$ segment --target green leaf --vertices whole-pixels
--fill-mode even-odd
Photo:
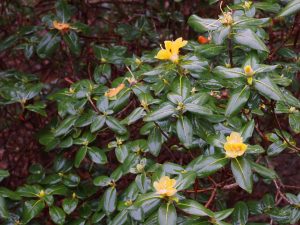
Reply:
[[[173,204],[169,203],[166,203],[161,205],[158,211],[158,224],[161,225],[176,225],[177,219],[177,215],[176,210]]]
[[[39,113],[39,114],[43,116],[47,116],[45,109],[46,108],[46,104],[41,102],[36,102],[38,103],[28,105],[27,104],[25,108],[33,112]]]
[[[293,0],[291,1],[282,9],[277,17],[281,17],[286,16],[293,14],[296,14],[300,9],[300,0]]]
[[[144,194],[149,190],[151,185],[151,180],[144,174],[146,173],[142,173],[142,174],[137,175],[135,179],[135,181],[141,193]]]
[[[106,122],[107,126],[112,130],[118,134],[122,135],[127,133],[127,131],[126,127],[121,124],[116,118],[112,117],[108,116],[110,117],[107,117]]]
[[[300,133],[300,113],[298,112],[290,114],[289,115],[289,122],[290,126],[295,133]]]
[[[105,211],[105,212],[109,214],[115,211],[116,207],[117,199],[117,193],[116,188],[112,187],[110,187],[104,192],[103,197],[103,208]]]
[[[259,145],[248,145],[246,153],[249,154],[260,154],[265,152],[264,148],[263,148]]]
[[[217,212],[214,213],[214,218],[218,220],[223,220],[230,216],[234,210],[235,209],[229,208],[231,209],[228,209]]]
[[[268,147],[267,151],[267,155],[271,156],[275,156],[282,152],[284,149],[288,147],[287,143],[285,143],[280,140],[278,141],[277,141],[273,143]]]
[[[106,121],[106,117],[102,115],[97,115],[99,116],[94,117],[94,119],[90,127],[91,132],[95,132],[101,129],[104,125]]]
[[[259,79],[254,79],[254,88],[260,92],[263,95],[277,101],[283,101],[283,96],[280,90],[276,84],[274,84],[272,80],[267,76],[264,77]]]
[[[35,217],[40,214],[40,213],[45,207],[45,202],[41,200],[36,200],[38,201],[32,200],[28,201],[27,200],[24,204],[22,216],[22,222],[26,224],[27,223]]]
[[[66,33],[63,36],[63,38],[71,52],[76,55],[79,55],[80,53],[80,46],[78,36],[75,31],[70,31]]]
[[[64,211],[60,208],[55,206],[51,206],[49,209],[49,213],[52,221],[56,224],[64,224],[66,215],[65,215]]]
[[[150,133],[148,137],[148,145],[150,153],[155,156],[158,156],[160,152],[163,141],[163,139],[160,129],[156,127],[154,127],[150,132]]]
[[[111,225],[122,225],[126,223],[128,216],[128,210],[123,210],[117,214],[113,219],[110,224]]]
[[[61,39],[57,32],[53,33],[49,32],[42,38],[37,47],[37,53],[40,58],[43,58],[50,57],[54,52],[57,48],[61,40]]]
[[[172,83],[172,84],[171,88],[173,93],[180,95],[184,99],[190,95],[191,87],[191,83],[189,79],[185,76],[178,76]]]
[[[93,183],[95,186],[99,186],[104,187],[109,185],[112,181],[113,180],[109,177],[105,176],[99,176],[95,178],[94,177]]]
[[[252,120],[248,121],[243,127],[241,131],[241,135],[243,138],[244,142],[248,140],[251,136],[252,138],[252,135],[254,130],[255,124],[255,122],[252,118]]]
[[[271,169],[265,167],[259,164],[252,161],[249,161],[253,170],[265,178],[274,179],[276,179],[278,177],[275,171]]]
[[[75,168],[79,168],[79,167],[81,163],[85,157],[87,152],[88,147],[86,146],[82,146],[76,153],[74,161],[74,164]]]
[[[218,66],[213,69],[213,73],[214,73],[222,77],[229,78],[235,78],[244,77],[245,75],[243,74],[243,70],[240,68],[229,68],[221,66]]]
[[[245,105],[248,100],[250,96],[250,88],[247,86],[246,86],[241,89],[233,91],[235,92],[231,95],[229,102],[228,100],[228,102],[225,113],[225,116],[229,117],[240,112],[241,108]]]
[[[109,107],[109,101],[107,97],[105,96],[101,96],[97,101],[97,107],[100,111],[104,113],[104,112],[108,111]]]
[[[56,129],[55,132],[55,137],[56,137],[67,134],[70,130],[71,128],[75,123],[77,119],[77,117],[73,116],[71,116],[69,117],[63,121],[61,123]]]
[[[144,119],[144,121],[148,122],[153,121],[161,120],[166,118],[170,116],[176,112],[175,107],[173,105],[169,104],[166,104],[164,105],[158,109],[148,114]]]
[[[78,204],[78,199],[76,198],[65,198],[62,203],[63,210],[68,214],[71,214],[76,208]]]
[[[99,148],[95,147],[90,147],[92,148],[88,148],[88,154],[90,158],[94,163],[99,164],[106,164],[107,162],[107,158],[105,152]]]
[[[193,132],[192,124],[188,118],[189,117],[183,116],[182,116],[178,118],[176,125],[176,129],[178,137],[181,143],[185,145],[188,149],[192,144]]]
[[[199,17],[195,15],[193,15],[189,17],[188,21],[188,25],[194,30],[197,32],[201,33],[207,31],[212,31],[218,29],[221,25],[221,24],[218,20],[212,19],[207,19]]]
[[[57,1],[55,5],[57,17],[59,18],[60,22],[68,22],[69,18],[70,20],[71,15],[71,11],[70,7],[67,3],[66,1],[62,0],[58,1]]]
[[[206,116],[212,115],[213,114],[212,110],[206,107],[191,103],[186,103],[185,106],[186,110],[194,114]]]
[[[247,205],[245,202],[239,201],[239,202],[235,204],[234,210],[232,216],[233,221],[233,225],[246,225],[246,224],[248,220],[249,213]]]
[[[214,173],[223,167],[228,163],[229,159],[222,154],[213,154],[215,155],[204,156],[200,156],[194,161],[192,161],[193,165],[192,167],[193,169],[197,174],[197,176],[201,178],[206,177]]]
[[[9,217],[9,213],[6,205],[5,199],[1,196],[0,197],[0,218],[5,219],[7,219]]]
[[[190,171],[182,174],[178,174],[180,175],[176,178],[176,186],[175,186],[178,191],[187,189],[188,188],[193,184],[194,184],[196,176],[196,173],[194,171]]]
[[[200,216],[208,216],[212,217],[213,216],[213,212],[206,208],[201,204],[193,200],[185,199],[186,200],[181,200],[180,202],[176,204],[178,208],[185,212],[186,213],[193,215]]]
[[[9,176],[10,175],[8,171],[6,170],[4,170],[0,169],[0,182],[5,178]]]
[[[250,48],[267,52],[269,52],[269,51],[267,47],[264,43],[252,30],[248,29],[244,29],[242,30],[238,30],[234,36],[234,41],[238,44],[240,44]]]
[[[106,63],[107,64],[102,64],[96,67],[94,71],[93,75],[95,82],[99,84],[103,84],[107,83],[107,81],[111,79],[111,75],[112,71],[111,69],[111,65]]]
[[[250,164],[246,158],[240,157],[238,158],[236,158],[232,159],[231,164],[231,169],[235,178],[235,179],[239,186],[245,190],[250,193],[252,192],[252,188],[253,184],[251,167]]]
[[[137,108],[133,110],[130,114],[125,120],[128,126],[129,125],[130,125],[134,123],[145,116],[146,114],[144,108],[140,107],[137,107]]]

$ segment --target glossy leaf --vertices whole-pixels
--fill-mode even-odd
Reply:
[[[235,179],[239,186],[245,190],[250,193],[252,192],[252,188],[253,184],[251,167],[250,164],[247,159],[246,159],[242,157],[238,157],[240,158],[236,158],[232,159],[231,164],[231,169],[235,178]]]

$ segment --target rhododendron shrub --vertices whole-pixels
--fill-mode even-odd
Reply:
[[[167,225],[246,224],[253,225],[276,224],[298,224],[300,217],[300,195],[297,189],[288,189],[272,164],[273,158],[287,152],[298,158],[297,136],[300,131],[300,102],[295,93],[299,65],[297,50],[290,47],[289,35],[281,42],[272,42],[268,32],[277,20],[291,28],[290,36],[297,28],[297,14],[300,8],[300,0],[284,1],[250,1],[236,0],[227,4],[220,1],[215,7],[219,15],[214,18],[205,18],[201,15],[191,15],[184,26],[189,26],[194,33],[192,37],[170,35],[159,41],[155,40],[138,55],[134,55],[123,46],[102,43],[95,37],[90,37],[93,41],[83,45],[93,27],[75,20],[74,8],[65,1],[57,1],[53,13],[44,16],[39,25],[28,34],[18,33],[17,49],[23,49],[28,59],[35,56],[55,64],[55,54],[63,51],[66,58],[64,65],[71,63],[73,75],[81,66],[88,76],[84,78],[66,77],[67,85],[50,89],[45,83],[41,83],[36,76],[10,70],[1,72],[0,83],[1,105],[16,104],[22,113],[37,113],[46,117],[46,106],[55,107],[56,111],[36,137],[41,145],[41,151],[54,158],[48,165],[32,164],[26,183],[15,190],[0,186],[0,217],[3,224],[52,224]],[[151,34],[152,29],[144,19],[143,27],[138,21],[135,25],[139,31],[146,25],[146,36]],[[96,64],[81,60],[84,54],[91,54]],[[118,27],[118,32],[126,34],[124,38],[131,39],[125,27]],[[0,170],[0,178],[9,179],[9,171]],[[232,192],[241,194],[240,201],[228,197]],[[268,193],[260,193],[259,188],[262,184],[268,187]],[[271,116],[274,125],[266,128]],[[280,119],[284,118],[287,126],[282,127]],[[3,41],[0,50],[7,49]]]

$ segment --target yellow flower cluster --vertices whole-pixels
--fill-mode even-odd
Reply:
[[[110,98],[115,97],[123,88],[124,90],[125,85],[126,84],[122,83],[121,84],[116,87],[117,88],[112,88],[108,90],[105,94],[106,97]]]
[[[178,63],[179,59],[179,49],[183,47],[187,44],[187,41],[183,40],[182,37],[178,38],[174,41],[166,41],[164,42],[165,48],[164,50],[161,46],[161,50],[157,53],[158,54],[154,57],[161,60],[169,60],[175,63]]]
[[[66,23],[61,23],[55,20],[54,22],[53,20],[53,27],[58,30],[61,31],[66,31],[70,29],[71,28],[70,24]]]
[[[246,65],[244,68],[244,72],[247,77],[247,81],[249,85],[252,85],[254,72],[251,66],[250,65]]]
[[[247,145],[243,143],[243,139],[240,134],[236,132],[233,132],[229,135],[231,136],[226,137],[227,142],[224,144],[224,148],[226,152],[227,157],[231,158],[235,158],[244,154],[247,149]]]
[[[154,182],[154,188],[156,189],[156,193],[162,196],[165,196],[170,197],[176,194],[177,192],[176,188],[174,187],[176,183],[176,180],[174,179],[170,179],[170,177],[166,176],[162,177],[161,177],[159,181]]]

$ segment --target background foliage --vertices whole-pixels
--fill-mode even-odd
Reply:
[[[1,136],[0,159],[0,221],[4,224],[148,224],[172,225],[239,224],[257,225],[270,224],[298,224],[300,219],[299,166],[300,103],[299,98],[299,0],[236,1],[162,1],[119,0],[59,1],[15,1],[3,0],[0,4],[1,9],[0,58],[0,106]],[[180,37],[189,42],[181,49],[178,62],[156,59],[160,44],[164,48],[163,40],[175,40]],[[226,138],[233,132],[239,133],[247,147],[246,153],[238,157],[230,158],[224,149]],[[176,180],[176,195],[158,195],[155,183],[165,176]],[[54,21],[68,23],[69,29],[58,30],[54,27]]]

